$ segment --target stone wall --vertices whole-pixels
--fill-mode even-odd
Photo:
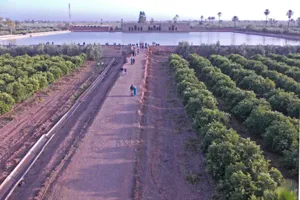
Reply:
[[[189,32],[191,31],[189,23],[123,23],[122,26],[122,31],[125,32]]]
[[[109,26],[71,26],[70,29],[70,31],[75,32],[105,32],[114,31],[114,28]]]

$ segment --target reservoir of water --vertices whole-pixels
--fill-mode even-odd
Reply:
[[[9,40],[0,41],[0,44],[6,45],[10,43],[16,45],[31,45],[50,42],[50,43],[54,42],[54,44],[65,44],[76,43],[76,44],[85,42],[86,44],[91,43],[97,43],[104,44],[106,43],[113,44],[113,43],[126,45],[132,43],[137,43],[142,42],[150,44],[153,42],[158,43],[161,45],[178,45],[178,43],[183,41],[187,41],[191,44],[195,45],[206,44],[214,44],[218,42],[222,45],[242,45],[240,44],[255,45],[300,45],[300,41],[278,38],[265,36],[251,35],[238,33],[224,32],[202,32],[180,33],[133,33],[111,32],[113,33],[105,32],[73,32],[69,33],[60,34],[52,35]]]

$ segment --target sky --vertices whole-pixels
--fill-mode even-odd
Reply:
[[[123,19],[125,21],[137,20],[140,11],[145,11],[148,21],[152,18],[155,20],[171,20],[177,13],[180,20],[199,20],[202,14],[205,18],[212,16],[217,17],[217,13],[222,11],[222,20],[230,20],[234,15],[238,16],[240,20],[264,20],[265,17],[263,13],[265,9],[269,9],[270,13],[269,18],[274,18],[277,20],[287,20],[286,13],[289,9],[294,10],[294,15],[292,18],[297,19],[300,15],[300,0],[251,0],[247,1],[241,0],[186,0],[182,1],[178,0],[0,0],[0,17],[6,18],[7,17],[16,20],[34,19],[35,20],[53,20],[58,21],[63,20],[68,21],[68,3],[71,3],[71,11],[72,21],[100,21],[101,17],[105,21],[111,21]]]

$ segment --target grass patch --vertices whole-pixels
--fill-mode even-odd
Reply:
[[[198,184],[200,181],[201,174],[190,174],[186,176],[185,179],[186,181],[193,185]]]
[[[198,139],[189,139],[185,144],[185,150],[187,150],[193,152],[198,152],[200,147],[200,140]]]

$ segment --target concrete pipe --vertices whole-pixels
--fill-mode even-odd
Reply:
[[[28,168],[37,155],[41,150],[46,143],[49,138],[45,135],[42,135],[41,137],[30,150],[16,167],[4,181],[0,186],[0,199],[4,199],[7,194],[9,191],[23,175],[24,171]]]

